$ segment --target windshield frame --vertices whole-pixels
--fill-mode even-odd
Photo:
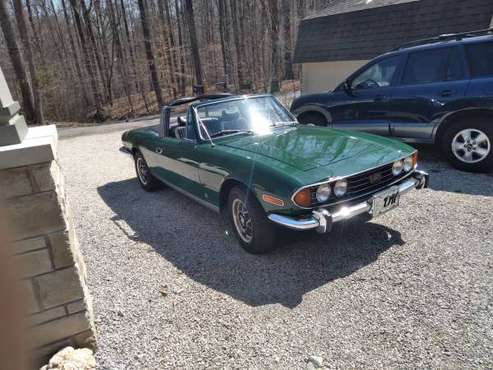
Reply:
[[[193,111],[196,130],[201,141],[211,143],[213,146],[213,140],[229,137],[240,134],[251,133],[251,131],[245,130],[223,135],[218,137],[212,138],[203,121],[200,119],[198,109],[209,106],[230,102],[244,100],[249,100],[265,98],[270,98],[282,109],[283,109],[292,120],[282,125],[272,127],[273,129],[281,127],[287,127],[287,124],[294,125],[298,124],[296,117],[274,96],[270,94],[263,94],[261,95],[247,95],[237,96],[230,98],[200,103],[190,107]],[[202,134],[205,129],[206,137]]]

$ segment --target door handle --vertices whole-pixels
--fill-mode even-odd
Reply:
[[[440,96],[443,97],[449,97],[453,95],[453,91],[451,90],[443,90],[442,92],[441,90]]]
[[[163,148],[158,147],[158,148],[155,149],[155,152],[158,154],[163,154],[164,151]]]
[[[375,102],[384,102],[388,101],[388,98],[386,96],[382,95],[376,95],[374,99]]]

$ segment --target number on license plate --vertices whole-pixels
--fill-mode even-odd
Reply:
[[[386,191],[376,194],[373,199],[372,210],[373,216],[376,217],[391,210],[395,208],[399,205],[399,201],[400,197],[399,193],[398,188],[392,188]]]

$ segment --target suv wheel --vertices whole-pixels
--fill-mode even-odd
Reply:
[[[298,118],[298,121],[302,124],[306,125],[310,124],[318,126],[327,126],[328,123],[326,118],[320,113],[314,112],[309,112],[301,114]]]
[[[275,240],[276,232],[275,227],[267,218],[265,212],[254,196],[244,190],[240,187],[235,187],[229,192],[228,203],[228,214],[231,226],[235,235],[243,248],[248,252],[254,254],[260,254],[269,252],[275,248]]]
[[[493,122],[488,122],[488,120],[483,118],[477,118],[472,121],[466,119],[459,121],[446,130],[441,143],[443,151],[453,166],[461,170],[472,172],[485,172],[493,169]]]

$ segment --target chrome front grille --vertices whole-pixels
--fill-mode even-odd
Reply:
[[[345,197],[355,197],[353,196],[361,195],[375,191],[391,183],[399,178],[404,176],[405,174],[397,177],[392,174],[392,170],[393,164],[389,164],[380,167],[348,178],[348,191]]]

